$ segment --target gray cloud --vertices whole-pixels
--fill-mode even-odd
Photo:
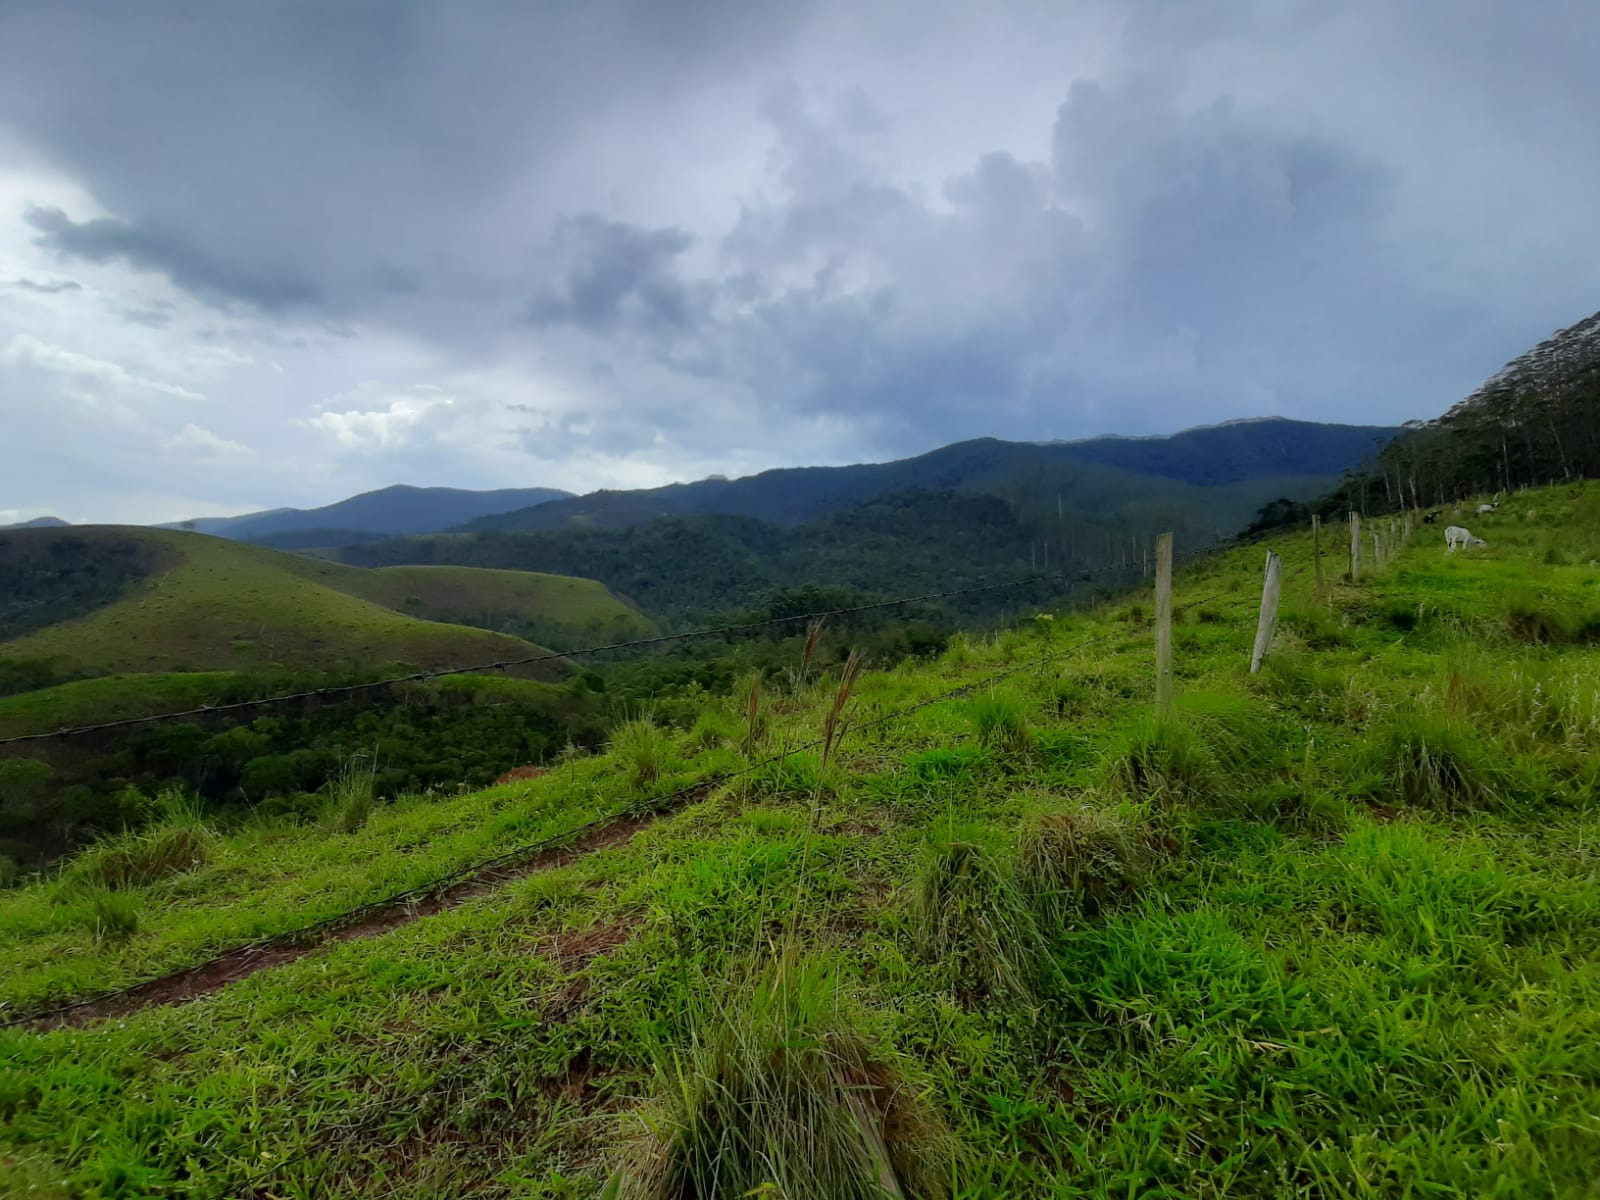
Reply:
[[[58,208],[31,206],[24,215],[24,221],[38,231],[38,243],[65,257],[92,262],[122,261],[135,268],[162,273],[180,287],[208,300],[239,301],[267,310],[310,304],[320,298],[314,284],[292,273],[263,266],[257,267],[210,256],[191,242],[176,234],[140,228],[108,217],[76,223]]]
[[[537,324],[570,323],[591,331],[607,332],[626,322],[662,331],[681,330],[691,322],[696,304],[695,289],[676,273],[676,261],[694,242],[688,233],[675,229],[641,229],[591,213],[562,219],[546,252],[544,269],[556,276],[556,282],[533,300],[528,315]]]
[[[237,397],[238,420],[197,423],[272,462],[315,458],[316,404],[366,388],[443,387],[462,401],[417,424],[405,450],[370,449],[359,470],[457,470],[419,482],[630,483],[697,470],[907,453],[964,436],[1054,437],[1158,430],[1266,411],[1323,419],[1395,420],[1440,412],[1516,352],[1600,304],[1600,234],[1590,216],[1600,161],[1583,153],[1600,92],[1586,49],[1600,36],[1600,12],[1585,0],[1509,8],[1493,0],[1227,2],[925,3],[761,5],[610,0],[579,6],[276,3],[264,6],[16,2],[0,18],[0,125],[53,185],[0,214],[7,270],[43,279],[64,259],[85,285],[42,304],[40,285],[4,289],[5,320],[23,330],[69,303],[105,315],[32,331],[40,340],[111,362],[200,362],[226,379],[183,382],[191,392]],[[582,458],[594,475],[526,478]]]
[[[69,280],[47,281],[37,281],[29,279],[18,279],[9,282],[7,286],[41,294],[55,294],[81,290],[82,285],[75,281]]]

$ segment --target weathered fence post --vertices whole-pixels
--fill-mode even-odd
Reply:
[[[1374,529],[1370,532],[1373,548],[1373,563],[1375,571],[1383,567],[1383,561],[1382,546],[1378,530]]]
[[[1257,673],[1264,658],[1268,652],[1274,635],[1281,587],[1281,557],[1268,550],[1261,605],[1257,632],[1251,659],[1250,670],[1252,674]]]
[[[1174,680],[1172,662],[1172,581],[1173,535],[1168,532],[1158,536],[1156,543],[1156,700],[1158,714],[1163,717],[1171,715],[1174,701]]]
[[[1320,515],[1313,513],[1312,522],[1314,553],[1315,588],[1318,597],[1322,595],[1324,588],[1321,554],[1321,524]]]
[[[1358,513],[1351,511],[1349,515],[1350,533],[1350,574],[1352,582],[1358,581],[1360,576],[1361,557],[1360,518]]]

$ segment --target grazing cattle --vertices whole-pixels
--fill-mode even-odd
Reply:
[[[1478,514],[1485,514],[1495,511],[1499,507],[1498,502],[1493,503],[1486,503],[1480,504],[1477,508]]]
[[[1440,515],[1439,511],[1435,511],[1424,514],[1423,522],[1427,524],[1432,524],[1436,522]]]
[[[1463,527],[1452,525],[1445,529],[1445,537],[1447,545],[1447,553],[1454,553],[1458,547],[1471,546],[1485,546],[1486,542],[1482,539],[1470,534],[1469,530]]]

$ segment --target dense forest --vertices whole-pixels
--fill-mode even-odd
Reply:
[[[1599,312],[1549,338],[1512,362],[1438,419],[1411,424],[1368,463],[1347,474],[1341,486],[1319,504],[1325,514],[1348,510],[1386,512],[1401,508],[1441,505],[1475,494],[1501,492],[1600,475],[1600,316]]]

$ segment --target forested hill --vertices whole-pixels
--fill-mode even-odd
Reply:
[[[343,540],[439,531],[485,514],[529,507],[572,495],[558,489],[540,487],[478,491],[452,488],[396,485],[360,494],[316,509],[281,508],[223,518],[203,518],[181,523],[181,528],[239,540],[294,539],[312,533],[336,537],[338,541],[311,541],[304,544],[334,544]]]
[[[734,480],[714,479],[635,491],[605,491],[479,518],[462,527],[471,531],[532,531],[570,526],[624,528],[660,517],[722,514],[792,525],[905,490],[961,490],[1008,496],[1023,488],[1068,489],[1086,498],[1090,488],[1104,485],[1107,494],[1090,508],[1113,509],[1121,504],[1128,474],[1214,488],[1270,479],[1283,480],[1282,489],[1313,496],[1323,481],[1357,465],[1398,431],[1388,427],[1331,425],[1272,418],[1197,428],[1167,437],[1133,438],[1107,437],[1075,442],[1010,442],[985,438],[953,444],[917,457],[891,462],[835,467],[784,468]]]
[[[1504,367],[1438,419],[1411,426],[1385,448],[1372,469],[1353,473],[1342,488],[1327,499],[1324,507],[1393,508],[1402,504],[1436,504],[1483,492],[1502,492],[1551,481],[1592,477],[1600,472],[1600,312],[1552,335]]]

